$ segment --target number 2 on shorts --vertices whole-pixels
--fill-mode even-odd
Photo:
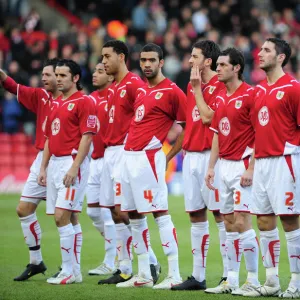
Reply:
[[[294,195],[293,192],[286,192],[285,194],[286,198],[285,205],[288,206],[293,206],[294,204],[292,200],[294,199]]]

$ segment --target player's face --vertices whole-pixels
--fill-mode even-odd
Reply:
[[[147,79],[152,79],[156,77],[160,70],[163,65],[163,60],[159,60],[159,57],[157,52],[141,52],[140,57],[140,66],[141,68],[143,73]]]
[[[104,66],[105,71],[107,75],[114,75],[118,72],[121,61],[121,54],[118,55],[116,52],[114,52],[112,47],[107,47],[109,48],[103,48],[102,51],[102,55],[103,57],[102,62]]]
[[[262,70],[267,71],[274,68],[276,66],[277,62],[277,56],[275,48],[275,44],[271,42],[268,41],[263,44],[259,53],[258,52],[259,62],[259,66]]]
[[[225,83],[231,81],[234,77],[236,72],[235,71],[235,67],[228,61],[230,60],[229,56],[219,56],[218,60],[217,61],[217,66],[216,73],[217,71],[218,80]]]
[[[189,60],[190,66],[191,68],[196,67],[198,66],[200,71],[204,69],[205,65],[205,60],[206,60],[203,54],[202,55],[202,50],[198,48],[193,48],[190,59]]]
[[[57,88],[57,85],[56,78],[53,66],[46,66],[43,68],[42,75],[42,80],[45,90],[53,93]]]
[[[109,75],[107,75],[105,71],[104,66],[102,63],[98,63],[100,64],[97,64],[94,71],[92,76],[92,80],[93,86],[97,88],[101,88],[105,86],[109,81]]]
[[[58,66],[55,68],[55,72],[57,83],[57,89],[63,93],[67,93],[73,86],[73,85],[77,83],[74,80],[74,76],[72,80],[72,75],[70,71],[69,67],[65,66]]]

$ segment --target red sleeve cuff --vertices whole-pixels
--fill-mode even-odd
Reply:
[[[4,88],[11,93],[16,94],[17,94],[17,89],[18,85],[11,77],[7,76],[7,77],[3,83],[2,83]]]

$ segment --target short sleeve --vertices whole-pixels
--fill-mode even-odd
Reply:
[[[128,98],[129,102],[134,103],[136,96],[137,90],[145,84],[140,77],[139,78],[137,74],[136,76],[131,77],[130,80],[131,83],[127,84],[127,88]]]
[[[216,133],[218,133],[218,110],[216,105],[216,109],[212,119],[212,121],[209,128],[211,128],[209,129]]]
[[[97,132],[97,125],[96,108],[93,100],[87,96],[83,96],[84,100],[80,101],[78,107],[78,114],[80,131],[81,135],[82,135],[89,132],[92,133],[96,134]]]
[[[289,103],[290,111],[292,115],[295,119],[297,123],[298,126],[300,126],[300,84],[298,83],[294,83],[290,93],[289,96]]]

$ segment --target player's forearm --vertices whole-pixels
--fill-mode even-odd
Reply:
[[[166,157],[167,162],[169,162],[175,155],[181,151],[182,147],[182,145],[184,137],[184,128],[177,138],[174,145],[173,146],[167,154]]]
[[[195,96],[196,104],[198,108],[203,124],[209,125],[211,123],[214,112],[209,108],[205,101],[200,87],[194,90]]]
[[[2,82],[3,87],[9,92],[13,94],[17,94],[18,84],[10,77],[6,75],[6,77]]]
[[[93,134],[91,133],[87,133],[82,136],[78,150],[78,152],[72,166],[78,168],[79,168],[86,156],[88,155],[93,137]]]
[[[44,147],[42,163],[41,164],[41,170],[46,170],[47,167],[49,163],[50,157],[51,157],[48,144],[49,144],[49,140],[47,139],[46,139]]]
[[[219,157],[219,151],[218,134],[216,133],[214,133],[212,144],[211,153],[210,155],[209,164],[208,168],[214,169],[214,168]]]

